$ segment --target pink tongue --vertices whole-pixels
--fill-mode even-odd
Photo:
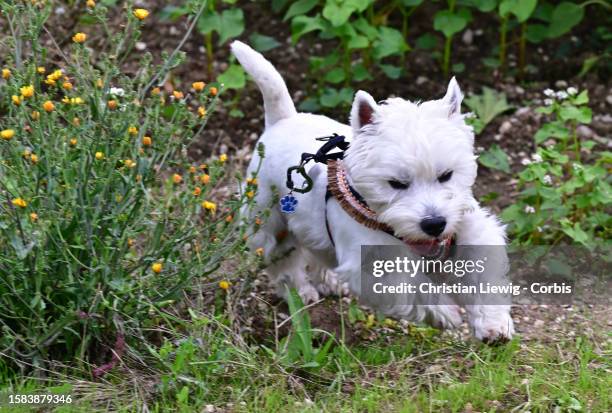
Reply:
[[[412,249],[411,250],[420,255],[425,257],[429,257],[435,255],[438,251],[438,240],[432,240],[430,241],[424,241],[414,242],[406,241],[405,244]]]

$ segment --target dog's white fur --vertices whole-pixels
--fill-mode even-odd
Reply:
[[[314,180],[314,189],[306,194],[294,194],[299,202],[295,214],[282,214],[275,200],[286,193],[285,182],[287,168],[297,163],[303,152],[314,153],[322,144],[314,138],[338,133],[352,140],[344,160],[350,182],[377,213],[380,220],[391,226],[399,236],[415,240],[432,239],[420,227],[421,219],[435,214],[446,218],[447,224],[440,237],[456,233],[457,245],[505,245],[505,229],[496,218],[480,207],[471,190],[477,174],[476,158],[473,152],[474,134],[460,113],[462,94],[454,77],[443,99],[417,103],[393,97],[378,105],[367,92],[359,91],[355,97],[348,126],[324,116],[297,112],[281,76],[268,60],[245,44],[235,40],[231,45],[232,51],[244,68],[253,78],[262,92],[265,111],[265,131],[259,140],[265,145],[265,157],[258,175],[259,187],[256,197],[256,208],[243,211],[251,219],[270,207],[270,215],[248,241],[253,248],[263,248],[270,263],[268,271],[276,281],[279,293],[283,294],[286,285],[294,287],[305,301],[313,301],[345,282],[353,294],[360,295],[361,245],[403,245],[399,240],[383,232],[368,229],[349,216],[334,198],[325,203],[326,184],[326,166],[321,164],[309,165],[308,173]],[[476,338],[487,341],[511,337],[514,331],[509,305],[490,306],[466,305],[468,320]],[[387,308],[386,313],[419,322],[424,321],[443,328],[456,327],[462,322],[458,302],[434,305],[415,305]],[[409,189],[393,189],[388,183],[389,179],[410,182]],[[450,181],[440,184],[436,178],[449,169],[453,171]],[[260,160],[256,150],[247,173],[255,171]],[[335,247],[326,232],[325,217],[326,211]],[[288,234],[281,242],[277,241],[277,233]],[[299,188],[303,182],[298,178],[295,183]]]

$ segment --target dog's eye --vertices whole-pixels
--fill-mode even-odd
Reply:
[[[409,187],[409,183],[405,183],[395,180],[394,180],[387,181],[391,187],[398,190],[404,190],[408,188]]]
[[[438,177],[438,181],[441,183],[443,183],[448,181],[451,179],[453,172],[452,170],[448,170]]]

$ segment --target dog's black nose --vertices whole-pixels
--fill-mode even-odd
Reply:
[[[424,219],[420,222],[420,226],[423,231],[427,234],[435,237],[439,235],[444,231],[446,224],[446,218],[439,216],[435,216],[433,217],[428,217]]]

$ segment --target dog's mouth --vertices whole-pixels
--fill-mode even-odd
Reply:
[[[448,256],[450,247],[451,247],[453,241],[453,237],[447,237],[439,240],[435,238],[427,240],[413,240],[403,239],[403,242],[416,254],[423,257],[431,259],[439,259]]]

